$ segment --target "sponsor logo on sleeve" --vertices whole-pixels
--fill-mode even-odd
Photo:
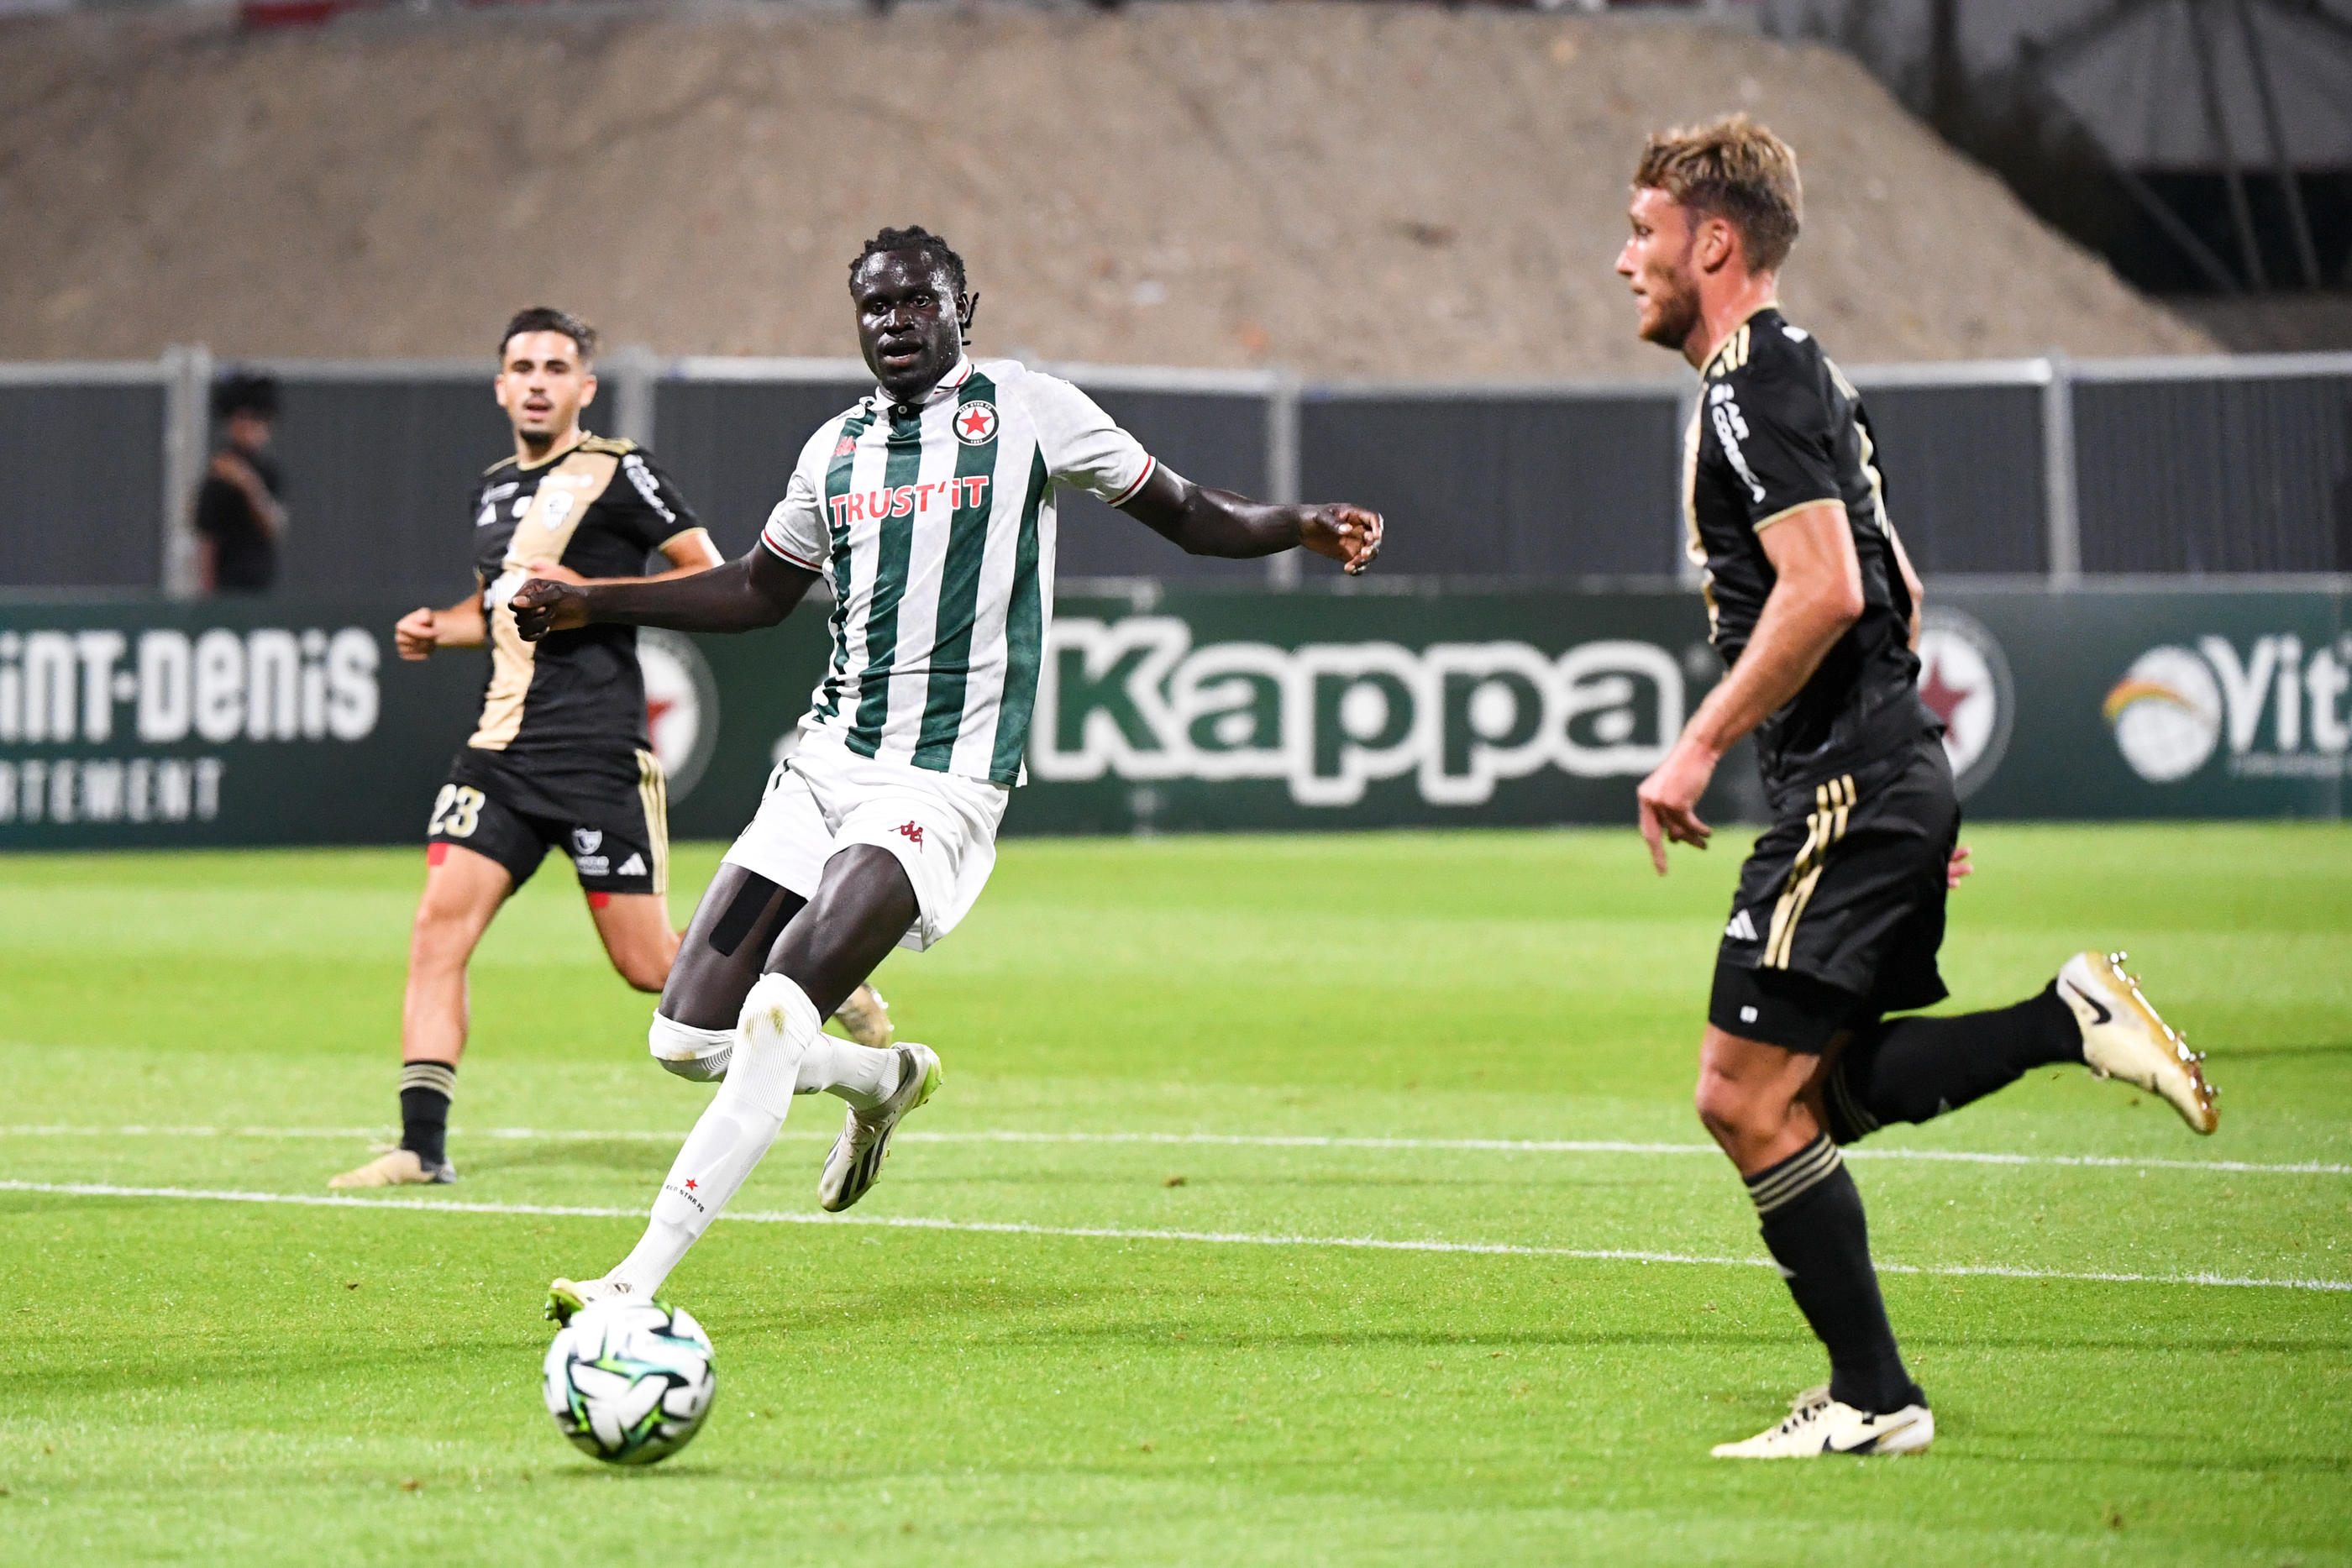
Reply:
[[[678,518],[661,495],[657,482],[641,456],[634,452],[623,458],[622,469],[646,503],[667,523],[675,525]]]

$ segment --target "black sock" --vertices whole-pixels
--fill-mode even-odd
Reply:
[[[426,1166],[446,1164],[446,1143],[447,1119],[454,1091],[455,1064],[421,1061],[404,1063],[401,1072],[399,1096],[404,1130],[400,1146],[415,1152]]]
[[[1863,1203],[1835,1144],[1824,1134],[1794,1155],[1745,1179],[1761,1218],[1761,1233],[1800,1309],[1828,1351],[1832,1365],[1831,1397],[1867,1413],[1888,1413],[1926,1398],[1905,1369],[1886,1316],[1869,1249]]]
[[[2038,1065],[2083,1061],[2081,1032],[2071,1008],[2057,995],[2054,983],[2035,997],[2009,1008],[1946,1018],[1914,1017],[1879,1022],[1863,1030],[1841,1056],[1824,1090],[1831,1132],[1839,1143],[1850,1143],[1888,1123],[1924,1123],[1999,1090]]]

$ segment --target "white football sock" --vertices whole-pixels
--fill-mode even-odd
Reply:
[[[738,1035],[737,1030],[703,1030],[679,1023],[656,1012],[649,1027],[648,1043],[651,1053],[666,1071],[694,1082],[716,1082],[724,1080]]]
[[[770,974],[755,985],[745,1002],[727,1078],[688,1136],[653,1206],[649,1224],[638,1245],[607,1278],[626,1282],[635,1296],[651,1296],[745,1181],[781,1132],[793,1092],[801,1060],[821,1031],[821,1019],[801,988],[782,975]]]
[[[879,1050],[822,1033],[801,1059],[796,1083],[796,1093],[833,1092],[858,1110],[871,1110],[898,1087],[899,1058],[894,1050]]]

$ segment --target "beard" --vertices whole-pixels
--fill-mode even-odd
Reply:
[[[1701,306],[1697,289],[1685,278],[1654,277],[1648,280],[1654,314],[1638,333],[1643,340],[1672,349],[1681,349],[1701,319]]]

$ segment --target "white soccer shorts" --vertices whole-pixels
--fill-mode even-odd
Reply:
[[[995,863],[995,838],[1010,792],[1004,786],[859,756],[829,734],[803,732],[794,754],[776,768],[757,813],[724,858],[807,899],[815,896],[826,861],[847,845],[870,844],[892,853],[905,869],[916,894],[919,915],[899,944],[919,952],[937,943],[957,925],[975,903]]]

